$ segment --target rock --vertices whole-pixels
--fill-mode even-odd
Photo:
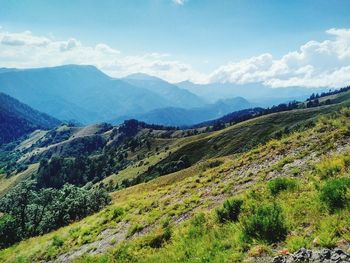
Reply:
[[[271,258],[267,261],[260,261],[258,262],[287,263],[300,263],[305,262],[316,263],[350,263],[350,255],[345,252],[339,248],[331,249],[325,248],[317,250],[311,250],[304,248],[300,248],[297,252],[290,254],[284,254]]]
[[[306,248],[302,248],[299,250],[293,255],[295,262],[308,262],[312,255],[312,251],[310,250],[304,249]]]
[[[277,256],[273,258],[273,263],[286,263],[286,258],[283,256]]]
[[[331,258],[330,258],[332,262],[340,262],[341,259],[339,254],[335,253],[332,253]]]
[[[320,258],[321,260],[330,259],[331,255],[331,250],[326,248],[324,250],[323,248],[320,252]]]

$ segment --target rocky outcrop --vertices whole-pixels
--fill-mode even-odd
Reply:
[[[346,263],[346,262],[350,263],[350,255],[338,248],[334,249],[329,249],[325,248],[320,250],[310,250],[302,248],[296,252],[292,254],[278,256],[272,259],[271,263],[288,263],[311,262],[321,262],[334,263],[332,262],[341,263]]]

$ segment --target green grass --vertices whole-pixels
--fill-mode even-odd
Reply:
[[[38,168],[39,164],[32,164],[24,171],[12,176],[8,177],[7,177],[4,175],[0,175],[0,197],[4,195],[10,188],[14,186],[19,182],[26,178],[27,178],[36,172]]]
[[[320,112],[333,112],[338,105],[269,115],[245,122],[216,132],[183,139],[169,147],[171,159],[184,154],[190,155],[195,164],[188,168],[141,184],[112,193],[113,203],[100,212],[46,235],[29,239],[7,249],[0,251],[0,261],[11,262],[27,262],[53,258],[61,254],[79,249],[83,245],[91,245],[91,251],[95,248],[94,242],[104,238],[101,234],[106,230],[112,229],[119,233],[124,233],[119,241],[114,239],[102,255],[94,256],[85,255],[74,260],[78,262],[240,262],[251,256],[258,256],[264,253],[274,255],[281,249],[297,250],[301,247],[311,247],[315,246],[332,247],[342,240],[350,241],[350,211],[344,206],[330,212],[326,199],[322,197],[322,193],[331,180],[339,180],[348,176],[349,164],[346,153],[349,149],[345,147],[349,139],[350,120],[345,110],[340,113],[335,112],[329,117],[321,118],[313,127],[285,135],[280,139],[269,139],[273,131],[286,125],[303,123],[318,116]],[[235,219],[218,223],[216,209],[222,207],[225,201],[233,198],[243,200],[242,208]],[[123,172],[128,179],[141,171],[139,167],[129,167]],[[275,229],[273,237],[266,235],[266,229]],[[151,164],[164,160],[158,156]],[[273,179],[290,177],[294,175],[293,179]],[[247,147],[247,140],[243,138],[252,138]],[[169,155],[165,150],[162,156]]]

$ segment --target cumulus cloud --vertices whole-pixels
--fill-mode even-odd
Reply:
[[[76,47],[81,46],[80,42],[73,38],[72,38],[67,41],[62,42],[60,45],[60,51],[64,52],[67,51],[74,49]]]
[[[22,46],[26,45],[33,46],[44,46],[48,44],[49,43],[49,39],[45,37],[39,37],[35,36],[29,31],[25,31],[21,33],[16,33],[0,32],[0,36],[1,42],[2,45],[15,46]]]
[[[106,73],[114,77],[121,77],[130,74],[140,72],[157,76],[173,82],[189,79],[198,80],[203,79],[204,76],[194,70],[191,66],[172,59],[169,54],[149,53],[140,56],[124,55],[118,50],[104,43],[99,43],[94,46],[85,45],[75,38],[71,38],[67,40],[56,40],[51,37],[37,36],[28,31],[17,33],[3,31],[0,27],[0,67],[14,67],[23,68],[53,66],[65,64],[89,64],[94,65]]]
[[[332,28],[325,32],[332,38],[321,42],[312,40],[304,44],[296,51],[290,52],[279,58],[275,58],[270,54],[265,54],[225,65],[220,67],[211,74],[208,81],[211,82],[229,82],[242,84],[247,83],[261,82],[266,85],[274,87],[302,86],[307,87],[342,87],[350,84],[350,76],[349,72],[350,66],[350,29],[338,29]]]
[[[106,73],[114,77],[120,77],[130,74],[140,72],[160,77],[172,82],[187,80],[199,83],[226,82],[241,84],[250,83],[262,83],[267,86],[276,87],[301,86],[308,87],[340,87],[350,85],[350,29],[330,29],[325,32],[330,37],[323,41],[309,41],[296,50],[277,58],[271,54],[267,53],[223,65],[210,73],[203,73],[196,70],[190,65],[174,59],[168,54],[154,52],[136,56],[125,54],[114,48],[104,43],[99,43],[93,46],[84,44],[75,38],[64,40],[56,40],[52,37],[38,36],[28,31],[17,33],[7,32],[0,28],[0,67],[16,67],[23,68],[53,66],[65,64],[90,64],[96,66]]]

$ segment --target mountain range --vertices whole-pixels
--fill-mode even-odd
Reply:
[[[236,98],[218,100],[217,102],[200,107],[188,109],[171,107],[157,109],[141,114],[129,116],[124,116],[120,118],[116,119],[111,122],[114,124],[120,124],[126,119],[132,118],[149,123],[165,125],[170,126],[187,126],[199,123],[205,121],[216,119],[225,115],[229,113],[253,107],[253,104],[241,97],[234,97]]]
[[[79,123],[86,124],[105,122],[121,123],[125,119],[135,118],[156,124],[181,126],[182,125],[189,125],[217,118],[231,112],[257,106],[268,106],[296,99],[304,99],[313,91],[322,91],[303,88],[284,88],[274,89],[258,84],[239,85],[216,83],[202,85],[189,82],[184,82],[172,84],[159,78],[140,73],[117,79],[108,76],[93,66],[77,65],[65,65],[56,67],[28,69],[22,69],[4,68],[0,69],[0,91],[12,96],[36,110],[43,112],[63,121],[74,121]]]
[[[322,88],[309,88],[297,87],[275,88],[271,88],[259,83],[238,84],[230,83],[220,83],[198,84],[193,83],[189,81],[185,81],[175,84],[179,87],[186,89],[209,102],[214,102],[221,99],[230,98],[240,96],[262,107],[269,107],[276,104],[283,103],[294,100],[299,100],[301,101],[308,97],[312,93],[319,93],[329,90]]]
[[[156,81],[152,80],[156,87],[152,92],[149,87],[145,88],[130,84],[139,81],[132,79],[114,79],[106,75],[93,66],[87,66],[67,65],[49,68],[29,69],[22,70],[18,69],[4,69],[0,70],[0,91],[16,98],[36,109],[51,115],[62,120],[69,120],[73,119],[82,123],[93,123],[105,121],[124,115],[129,115],[144,112],[163,107],[194,107],[204,105],[203,101],[195,95],[187,91],[160,80]]]

